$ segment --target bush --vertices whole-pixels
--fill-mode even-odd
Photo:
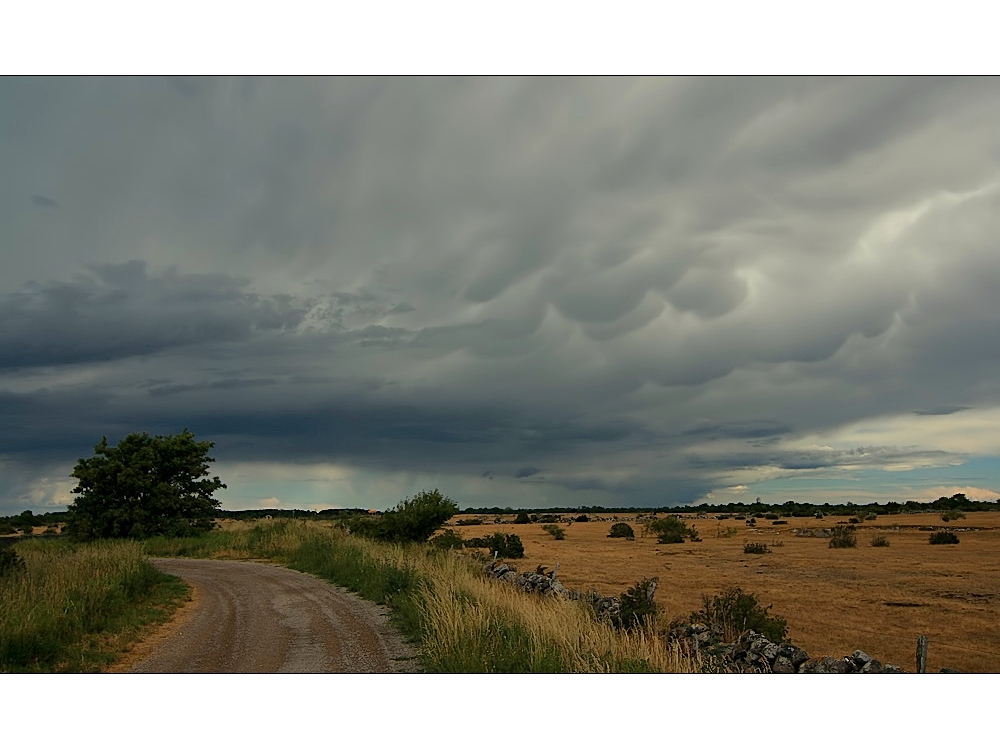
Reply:
[[[856,533],[854,526],[843,526],[832,529],[829,545],[830,548],[853,548],[857,546]]]
[[[607,538],[624,538],[634,540],[635,536],[633,528],[628,523],[620,522],[612,525]]]
[[[506,559],[519,559],[524,557],[524,550],[523,545],[519,537],[513,534],[505,534],[497,532],[489,537],[478,537],[465,541],[464,546],[472,548],[488,548],[490,552]]]
[[[646,523],[643,532],[655,534],[660,544],[682,543],[687,538],[691,538],[693,542],[698,540],[697,530],[688,528],[685,523],[675,516],[668,516],[664,518],[654,519]]]
[[[452,529],[445,529],[441,534],[435,537],[430,540],[431,545],[437,548],[449,550],[463,548],[464,544],[462,537]]]
[[[952,532],[948,531],[941,531],[930,534],[929,544],[939,545],[937,544],[958,544],[959,540],[958,536]]]
[[[731,587],[711,600],[707,595],[703,597],[703,609],[691,615],[691,621],[703,623],[720,631],[727,642],[734,642],[749,630],[754,630],[776,643],[783,642],[787,633],[787,623],[785,619],[769,614],[772,607],[761,607],[755,595],[744,591],[738,587]]]
[[[873,538],[871,543],[873,547],[886,547],[890,546],[889,541],[886,536],[882,535],[878,535]]]
[[[11,546],[3,545],[0,549],[0,578],[25,570],[25,563]]]
[[[427,542],[433,533],[439,529],[445,522],[458,512],[457,505],[436,489],[430,492],[424,491],[413,497],[400,502],[394,509],[375,517],[357,516],[347,519],[346,525],[352,533],[377,540],[395,543],[412,542]]]
[[[555,524],[545,524],[541,528],[551,535],[556,540],[561,540],[565,539],[565,530]]]
[[[516,524],[528,524],[532,521],[527,513],[523,511],[518,513],[513,523]]]
[[[766,554],[771,552],[766,543],[752,542],[748,541],[744,543],[744,554]]]
[[[642,628],[655,617],[658,608],[653,599],[658,581],[657,577],[644,579],[620,595],[620,607],[619,614],[611,620],[618,629],[629,629]]]
[[[966,517],[964,513],[958,510],[949,510],[942,513],[941,517],[942,521],[947,522],[954,520],[965,519]]]
[[[855,517],[850,517],[848,523],[851,524],[857,524],[861,523],[860,519],[858,517],[854,516]]]
[[[479,518],[462,518],[464,519],[459,519],[455,522],[457,526],[465,526],[482,525],[483,521]]]
[[[584,515],[580,515],[574,519],[577,522],[589,522],[590,519],[587,515],[583,514]]]

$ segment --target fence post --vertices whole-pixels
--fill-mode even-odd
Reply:
[[[928,637],[925,635],[919,635],[917,639],[917,648],[916,652],[917,668],[918,674],[926,674],[926,669],[928,642]]]

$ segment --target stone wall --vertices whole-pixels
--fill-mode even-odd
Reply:
[[[868,674],[903,673],[898,666],[883,664],[859,649],[848,656],[812,658],[803,650],[789,643],[775,644],[762,635],[751,630],[735,643],[724,643],[720,633],[703,624],[680,623],[673,626],[669,634],[670,639],[679,643],[683,651],[700,657],[707,666],[718,666],[721,671],[796,674]],[[558,564],[550,573],[541,565],[532,573],[518,572],[514,565],[494,559],[484,564],[484,573],[489,577],[509,583],[528,593],[561,597],[586,603],[590,605],[599,621],[610,622],[620,613],[621,602],[619,597],[568,589],[557,579]]]

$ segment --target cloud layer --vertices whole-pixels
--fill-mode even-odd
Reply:
[[[131,430],[175,431],[187,426],[215,442],[218,461],[249,477],[232,484],[225,501],[234,507],[262,501],[388,506],[424,482],[438,484],[464,505],[688,503],[738,485],[753,499],[762,483],[805,477],[842,477],[915,466],[951,472],[973,458],[999,455],[994,439],[951,439],[999,406],[1000,310],[993,299],[1000,282],[1000,85],[991,79],[255,79],[7,79],[0,86],[13,115],[0,123],[0,206],[5,272],[0,283],[0,408],[8,425],[0,443],[0,510],[66,502],[65,477],[104,433],[116,440]],[[1000,491],[992,474],[976,486]]]

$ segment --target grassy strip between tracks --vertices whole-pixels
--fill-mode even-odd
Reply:
[[[189,587],[181,579],[161,573],[148,562],[138,541],[107,541],[76,544],[66,541],[25,540],[12,548],[21,562],[6,568],[0,576],[0,672],[98,672],[114,662],[151,624],[167,621],[188,595]]]
[[[316,575],[351,590],[369,600],[390,606],[396,626],[416,645],[424,671],[456,673],[661,672],[697,672],[700,665],[664,645],[653,633],[623,632],[593,619],[584,605],[575,602],[523,594],[507,584],[485,578],[470,559],[423,545],[391,545],[355,537],[325,522],[269,520],[234,525],[192,539],[148,539],[144,546],[150,555],[269,560]]]

